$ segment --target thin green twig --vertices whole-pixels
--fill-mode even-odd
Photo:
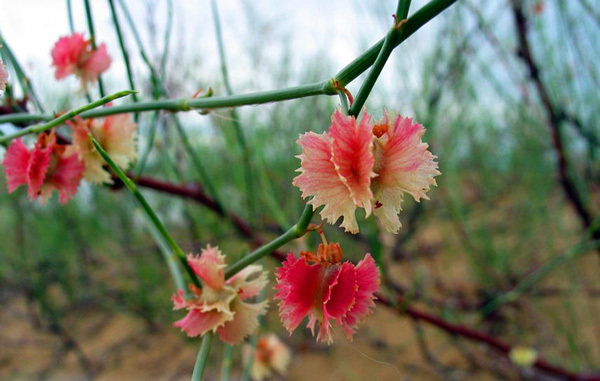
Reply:
[[[39,133],[45,131],[62,124],[66,121],[88,110],[90,110],[103,105],[117,99],[135,93],[130,90],[125,90],[102,98],[98,100],[75,109],[71,110],[49,122],[28,127],[17,131],[11,134],[8,134],[0,137],[0,144],[3,144],[13,139],[32,133]]]
[[[89,0],[84,0],[84,4],[86,13],[86,18],[90,35],[91,46],[93,50],[97,50],[96,38],[93,21],[93,17]],[[98,84],[100,97],[104,97],[105,96],[103,83],[102,79],[99,74],[97,80]]]
[[[72,11],[72,7],[71,0],[66,0],[66,4],[68,20],[70,33],[73,34],[74,34],[74,24]]]
[[[38,110],[43,113],[44,109],[37,95],[34,90],[30,80],[23,70],[20,64],[9,45],[4,39],[1,33],[0,36],[0,44],[2,47],[0,50],[5,61],[10,63],[18,79],[24,94],[29,97],[33,100]]]
[[[249,220],[251,224],[256,217],[254,179],[250,151],[238,116],[237,109],[232,109],[232,122],[236,135],[237,140],[242,152],[244,167],[244,177],[246,185],[246,190]],[[228,71],[220,20],[216,0],[211,0],[211,7],[213,16],[221,66],[222,75],[226,91],[229,96],[233,96],[233,91],[229,79]]]
[[[143,196],[139,191],[136,185],[114,162],[106,152],[94,138],[90,133],[89,137],[98,152],[114,172],[134,196],[142,207],[148,217],[172,251],[177,257],[188,273],[192,281],[197,287],[201,287],[198,279],[193,271],[187,262],[186,256],[184,252],[170,235],[154,211]]]
[[[126,69],[130,90],[135,90],[135,88],[131,66],[128,52],[125,46],[122,34],[120,25],[114,4],[114,0],[108,0],[115,29],[118,38],[119,44],[122,54]],[[136,94],[133,94],[132,97],[134,102],[138,101]],[[138,114],[135,114],[134,120],[137,122],[138,118]]]
[[[410,4],[410,0],[400,0],[396,17],[394,24],[385,37],[383,44],[376,59],[360,89],[349,111],[349,115],[357,117],[373,88],[391,53],[398,44],[398,41],[402,38],[403,28],[409,8]]]
[[[211,345],[212,344],[213,334],[212,332],[207,332],[203,337],[202,342],[196,361],[191,379],[191,381],[201,381],[205,370]]]
[[[228,267],[225,272],[226,278],[229,278],[247,266],[257,261],[287,243],[304,235],[307,231],[308,226],[314,214],[312,206],[307,204],[298,222],[287,231],[275,239],[247,255]]]

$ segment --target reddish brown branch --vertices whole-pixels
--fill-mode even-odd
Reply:
[[[160,180],[145,176],[134,177],[131,173],[127,175],[133,179],[138,185],[159,191],[183,197],[197,202],[205,206],[222,217],[229,219],[240,235],[250,241],[252,245],[256,247],[263,244],[264,240],[258,236],[248,223],[247,223],[240,217],[233,213],[223,213],[219,206],[211,197],[207,195],[199,184],[174,184],[166,181]],[[286,258],[286,254],[280,251],[275,251],[270,254],[282,261]]]
[[[414,319],[425,321],[451,334],[465,338],[472,341],[483,343],[503,354],[507,357],[511,349],[510,345],[486,334],[469,328],[465,326],[448,322],[438,317],[419,310],[407,304],[402,296],[398,297],[398,307],[394,306],[387,297],[377,294],[377,301],[381,304],[394,309],[409,316]],[[600,381],[600,375],[588,374],[577,374],[553,365],[539,357],[533,365],[535,368],[546,372],[562,379],[586,381]]]
[[[540,69],[533,57],[527,36],[527,20],[523,8],[522,0],[511,0],[513,12],[519,45],[519,56],[525,64],[529,72],[529,75],[536,88],[544,109],[547,115],[548,123],[554,147],[558,157],[558,164],[559,180],[567,198],[574,208],[577,214],[587,229],[592,225],[593,218],[592,214],[587,208],[574,183],[569,176],[569,169],[564,146],[563,141],[560,135],[560,125],[563,121],[567,121],[565,112],[552,103],[546,87],[542,81],[540,75]],[[600,239],[600,228],[593,231],[593,239]]]

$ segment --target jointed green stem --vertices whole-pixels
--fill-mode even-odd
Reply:
[[[396,42],[396,46],[400,44],[425,24],[451,5],[458,0],[432,0],[411,16],[404,25],[402,29],[402,37]],[[378,42],[354,60],[340,71],[334,77],[339,83],[342,88],[355,79],[371,66],[375,61],[384,43],[385,38]]]
[[[91,12],[91,8],[89,0],[84,0],[86,15],[87,22],[90,35],[91,45],[92,49],[95,50],[97,49],[93,20],[93,17]],[[99,91],[100,97],[104,97],[105,93],[104,92],[104,88],[102,79],[100,75],[98,75],[97,83],[98,81]]]
[[[244,175],[246,186],[246,190],[249,220],[251,225],[256,215],[255,200],[254,179],[250,156],[250,150],[247,144],[236,109],[232,109],[232,115],[233,119],[232,122],[238,143],[242,151],[244,166]],[[233,96],[233,90],[230,83],[229,78],[223,40],[222,36],[220,20],[216,0],[211,0],[211,6],[217,39],[222,75],[227,94]]]
[[[54,119],[47,123],[35,125],[0,137],[0,144],[3,144],[13,139],[32,133],[39,133],[45,131],[62,124],[66,121],[88,110],[101,106],[114,100],[134,93],[133,91],[125,90],[102,98],[96,101],[70,111]]]
[[[120,26],[118,18],[114,4],[114,0],[108,0],[110,6],[111,12],[112,17],[119,43],[120,48],[122,52],[123,58],[125,64],[130,90],[135,90],[135,87],[128,53],[124,43]],[[136,94],[133,94],[132,97],[134,102],[138,101]],[[138,114],[134,116],[137,123]]]
[[[410,4],[410,0],[400,0],[398,7],[398,13],[396,16],[396,22],[387,34],[385,38],[382,46],[373,65],[361,87],[349,111],[349,115],[357,117],[366,100],[385,65],[391,53],[398,44],[396,43],[401,39],[402,33],[402,27],[401,20],[405,20],[406,15]]]
[[[66,0],[66,4],[68,19],[70,33],[73,34],[74,32],[74,24],[73,20],[72,7],[71,0]]]
[[[26,75],[16,57],[13,53],[10,47],[3,38],[0,33],[0,45],[2,45],[1,52],[6,61],[10,63],[14,70],[17,76],[24,93],[30,97],[34,102],[37,108],[41,112],[45,112],[35,92],[28,76]]]
[[[247,255],[228,267],[225,272],[225,277],[228,278],[234,275],[247,266],[257,261],[287,243],[304,235],[307,231],[308,226],[314,214],[312,206],[307,204],[298,222],[287,231],[275,239]]]
[[[595,240],[586,242],[580,243],[570,248],[560,255],[553,258],[535,271],[528,275],[522,280],[511,290],[494,299],[483,306],[479,312],[480,316],[484,318],[505,304],[519,299],[520,296],[543,278],[549,273],[564,263],[582,254],[591,252],[596,249],[600,248],[600,240]]]
[[[151,221],[172,251],[177,257],[188,273],[192,281],[197,287],[201,287],[198,279],[188,263],[184,252],[183,251],[169,234],[163,224],[137,188],[136,184],[118,167],[106,152],[94,138],[90,134],[89,136],[92,142],[99,153],[118,177],[135,197],[142,207]]]
[[[172,8],[172,0],[167,0],[167,23],[165,31],[163,53],[161,58],[160,69],[160,77],[164,79],[166,72],[166,65],[169,48],[170,39],[172,28],[173,15]]]

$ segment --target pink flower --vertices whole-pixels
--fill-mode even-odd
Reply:
[[[266,274],[259,265],[252,265],[248,266],[226,281],[224,276],[225,258],[217,247],[212,248],[209,244],[199,256],[188,255],[188,263],[202,281],[202,290],[190,284],[190,289],[195,297],[185,300],[183,290],[179,290],[172,298],[175,310],[184,309],[188,311],[187,315],[172,325],[179,327],[191,337],[205,334],[207,331],[217,332],[221,340],[230,344],[237,344],[258,328],[258,317],[266,313],[268,302],[264,301],[260,303],[246,303],[246,299],[257,296],[267,283]]]
[[[128,114],[120,114],[106,117],[102,123],[92,119],[84,120],[78,117],[66,123],[73,129],[73,143],[68,150],[69,154],[76,153],[85,164],[86,168],[84,175],[85,180],[94,183],[112,183],[111,174],[104,168],[106,164],[89,139],[89,132],[96,139],[119,168],[126,169],[135,159],[137,155],[136,143],[137,131],[137,125],[133,122]]]
[[[84,165],[75,155],[70,155],[65,152],[65,146],[57,144],[54,131],[47,133],[41,133],[33,149],[27,149],[19,137],[9,145],[2,164],[5,168],[9,194],[22,185],[27,185],[29,197],[33,200],[39,196],[42,203],[46,202],[54,189],[59,190],[59,203],[64,204],[75,195],[83,175]]]
[[[349,262],[340,263],[343,252],[338,244],[320,244],[316,255],[311,252],[300,252],[300,258],[295,258],[291,252],[277,271],[277,281],[275,298],[280,300],[279,313],[284,326],[291,334],[305,317],[309,317],[308,326],[314,335],[315,323],[319,321],[319,329],[317,340],[332,343],[331,322],[335,322],[342,327],[349,339],[354,335],[357,325],[371,313],[375,298],[374,293],[379,287],[379,272],[373,259],[369,254],[355,266]]]
[[[291,353],[287,346],[272,332],[261,337],[258,341],[254,355],[251,371],[251,378],[254,380],[262,380],[271,377],[274,371],[282,375],[286,373],[288,367],[291,359]],[[251,352],[250,346],[244,347],[243,356],[247,363]]]
[[[336,110],[332,117],[332,124],[330,130],[321,134],[309,132],[300,136],[298,142],[302,148],[300,173],[292,182],[301,190],[303,199],[312,196],[309,202],[315,208],[324,205],[320,213],[324,220],[335,223],[339,217],[343,218],[341,225],[347,232],[355,233],[359,231],[355,215],[356,208],[364,208],[367,217],[373,212],[380,220],[387,231],[397,233],[401,225],[398,217],[404,193],[410,193],[418,202],[422,198],[428,199],[425,194],[435,182],[434,177],[440,174],[437,168],[436,157],[427,150],[428,145],[420,140],[425,131],[422,125],[415,123],[411,119],[384,112],[383,120],[373,123],[369,114],[365,111],[360,123],[353,117],[344,115],[340,110]]]
[[[111,62],[111,58],[107,53],[105,43],[98,46],[96,50],[92,50],[90,40],[84,40],[83,35],[75,32],[72,36],[63,37],[58,40],[51,51],[51,55],[53,60],[53,64],[56,68],[55,75],[56,79],[60,80],[73,73],[81,79],[82,88],[87,92],[87,84],[96,80],[100,74],[107,70]]]
[[[4,65],[1,59],[0,60],[0,89],[1,91],[5,91],[8,78],[8,74]],[[1,48],[1,44],[0,46]]]

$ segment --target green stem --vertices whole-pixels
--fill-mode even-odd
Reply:
[[[156,214],[143,196],[139,191],[136,185],[114,162],[106,152],[94,138],[90,133],[90,139],[99,153],[118,177],[135,197],[144,210],[151,221],[167,244],[180,261],[188,273],[192,281],[197,287],[201,287],[198,279],[188,263],[184,252],[183,251],[169,234],[164,226]]]
[[[172,6],[172,0],[167,0],[167,23],[164,38],[164,44],[163,53],[161,58],[160,71],[160,77],[164,79],[166,72],[166,65],[169,48],[173,17]]]
[[[255,207],[255,194],[253,178],[254,178],[252,168],[249,148],[242,129],[236,109],[232,109],[232,115],[233,119],[232,122],[238,143],[242,151],[244,166],[244,175],[246,186],[246,190],[248,209],[248,215],[251,224],[256,216]],[[233,96],[233,91],[229,79],[227,65],[219,15],[216,0],[211,0],[211,7],[213,16],[221,66],[222,75],[226,91],[229,96]]]
[[[172,277],[175,284],[176,289],[180,290],[184,290],[184,292],[188,292],[180,267],[178,265],[177,261],[169,247],[156,227],[150,223],[146,223],[147,227],[150,233],[155,241],[158,245],[161,252],[167,264]]]
[[[582,254],[598,249],[600,246],[600,239],[592,241],[581,243],[572,247],[563,253],[553,258],[541,267],[527,276],[521,281],[510,291],[494,299],[482,307],[479,312],[480,316],[484,318],[505,304],[516,300],[525,292],[549,273],[564,263],[577,257]]]
[[[72,7],[71,0],[66,0],[66,4],[68,19],[69,27],[71,35],[72,34],[74,34],[74,24],[72,11]]]
[[[0,144],[3,144],[13,139],[32,133],[39,133],[47,130],[62,124],[66,121],[88,110],[101,106],[114,100],[134,93],[133,91],[125,90],[102,98],[96,101],[75,109],[69,111],[59,117],[54,119],[47,123],[35,125],[15,132],[11,134],[5,135],[0,137]]]
[[[107,108],[86,112],[80,116],[85,119],[125,113],[162,110],[174,112],[209,109],[226,108],[249,105],[254,105],[275,102],[325,94],[330,95],[338,94],[335,90],[329,90],[331,87],[329,79],[328,81],[313,83],[284,89],[239,95],[215,97],[194,99],[190,98],[185,98],[165,100],[159,100],[114,106]],[[53,119],[53,115],[36,115],[19,113],[0,116],[0,123],[4,123],[16,121],[47,120]]]
[[[90,35],[91,45],[92,49],[95,51],[97,48],[92,14],[89,0],[84,0],[86,15],[87,22]],[[100,98],[105,96],[103,83],[102,79],[100,75],[98,75],[98,82]]]
[[[185,130],[176,116],[173,116],[174,123],[182,141],[185,149],[190,156],[194,167],[196,171],[207,188],[208,191],[218,206],[220,214],[224,215],[225,211],[218,192],[201,162],[196,150],[192,146]]]
[[[205,370],[211,345],[212,344],[213,334],[212,332],[207,332],[203,337],[201,346],[195,363],[191,380],[194,381],[201,381]]]
[[[229,344],[225,344],[223,356],[222,361],[221,374],[220,381],[229,381],[232,367],[233,363],[233,346]]]
[[[0,33],[0,45],[2,45],[1,52],[2,52],[6,62],[10,62],[12,67],[13,68],[21,86],[23,90],[24,94],[28,95],[34,102],[37,108],[40,112],[44,112],[44,109],[41,104],[38,97],[34,90],[30,80],[23,70],[21,66],[7,43],[4,39]]]
[[[114,0],[108,0],[115,29],[118,38],[119,44],[123,57],[126,69],[129,85],[131,90],[135,90],[135,89],[129,56],[123,40],[122,34],[118,18],[114,4]],[[134,102],[138,101],[136,94],[133,94],[132,97]],[[135,116],[136,123],[138,119],[138,113]]]
[[[410,4],[410,0],[403,1],[401,0],[399,4],[395,23],[387,34],[385,38],[382,46],[373,65],[361,87],[349,111],[349,115],[357,117],[373,88],[391,53],[397,45],[402,36],[403,25],[399,23],[405,19],[409,9]]]
[[[156,100],[160,95],[157,88],[159,80],[157,74],[148,57],[145,52],[142,41],[130,13],[123,0],[119,0],[119,4],[127,21],[129,25],[139,50],[140,55],[150,71],[151,81],[153,88],[153,96]]]
[[[247,255],[228,267],[225,272],[225,277],[228,278],[234,275],[247,266],[261,259],[265,256],[287,243],[304,235],[307,231],[308,226],[314,214],[314,212],[311,205],[307,204],[298,222],[287,231],[275,239]]]
[[[155,111],[152,116],[150,123],[150,130],[147,144],[145,148],[137,162],[137,167],[135,171],[135,177],[140,176],[144,169],[150,152],[154,143],[157,127],[158,121],[159,111]]]
[[[432,0],[412,15],[403,26],[402,31],[402,35],[395,45],[400,44],[409,37],[421,27],[439,14],[458,0]],[[371,66],[375,61],[384,43],[385,38],[378,42],[358,57],[336,74],[334,78],[338,81],[340,86],[344,87],[355,79]]]

